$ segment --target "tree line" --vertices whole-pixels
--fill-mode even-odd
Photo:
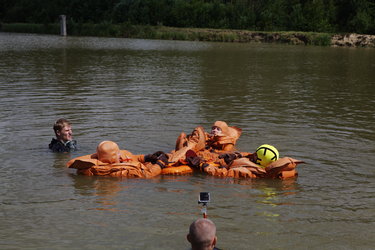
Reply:
[[[256,31],[303,31],[336,33],[345,32],[351,32],[367,34],[375,34],[375,2],[371,0],[52,0],[48,1],[42,0],[1,0],[0,9],[0,23],[40,23],[45,24],[58,22],[58,15],[66,14],[68,22],[83,23],[128,23],[134,25],[160,25],[176,27],[235,29],[244,29]]]

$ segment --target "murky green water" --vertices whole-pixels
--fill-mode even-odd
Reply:
[[[0,33],[0,161],[0,248],[5,249],[187,249],[189,245],[185,238],[190,223],[201,216],[197,198],[200,191],[211,191],[212,201],[208,208],[208,216],[216,223],[218,230],[218,247],[225,249],[370,249],[374,247],[375,205],[375,49],[331,48],[262,44],[230,44],[214,43],[44,36]],[[64,168],[69,158],[94,152],[97,144],[103,140],[114,140],[123,148],[137,154],[173,149],[178,134],[182,131],[189,133],[196,125],[203,125],[207,130],[215,120],[223,120],[244,130],[237,147],[243,151],[252,151],[265,142],[275,145],[282,155],[304,160],[308,163],[298,166],[299,178],[294,181],[264,180],[231,180],[198,175],[173,177],[163,176],[148,180],[138,179],[118,179],[77,176],[74,171]],[[48,151],[48,144],[53,136],[52,123],[61,116],[73,121],[74,134],[81,151],[70,154],[55,154]]]

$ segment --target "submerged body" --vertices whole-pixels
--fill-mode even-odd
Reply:
[[[52,138],[52,139],[49,145],[49,149],[53,151],[54,152],[67,152],[76,151],[78,147],[77,146],[77,141],[75,140],[73,140],[65,142]]]

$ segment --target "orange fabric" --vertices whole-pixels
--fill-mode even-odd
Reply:
[[[283,157],[267,166],[265,169],[269,178],[278,178],[282,172],[287,171],[291,171],[295,170],[296,166],[301,163],[305,163],[302,161],[287,157]],[[285,175],[287,174],[286,172]]]
[[[242,132],[242,129],[238,128],[234,126],[228,126],[226,122],[222,121],[217,121],[212,125],[218,127],[222,130],[223,134],[223,136],[232,137],[230,138],[238,139],[240,136]]]
[[[72,159],[67,163],[67,167],[77,169],[77,173],[89,176],[104,176],[127,177],[131,177],[150,178],[160,174],[161,172],[161,168],[158,164],[144,163],[144,155],[134,155],[130,152],[126,150],[119,150],[117,144],[109,141],[104,141],[98,145],[96,153],[89,155],[82,156]]]
[[[280,175],[279,176],[280,179],[284,179],[291,178],[298,176],[298,174],[296,170],[294,169],[295,170],[286,171],[282,171]]]
[[[72,168],[81,169],[88,168],[95,165],[106,165],[110,163],[103,162],[98,159],[98,155],[99,154],[95,153],[94,154],[77,157],[68,161],[67,166],[68,168]],[[134,155],[130,152],[126,150],[120,150],[119,154],[120,162],[120,163],[133,162],[144,162],[144,155]]]
[[[209,175],[220,177],[226,177],[228,173],[228,170],[225,168],[219,168],[217,165],[219,164],[208,164],[210,165],[206,167],[202,170]]]
[[[182,132],[179,136],[176,141],[175,151],[177,151],[187,145],[187,137],[186,133]]]
[[[262,177],[265,175],[266,175],[266,170],[260,166],[252,162],[247,158],[240,158],[235,160],[230,164],[229,168],[232,169],[240,167],[244,167],[246,168],[252,173],[257,176]]]
[[[179,175],[188,174],[193,172],[193,170],[190,166],[186,165],[180,165],[182,166],[172,167],[168,167],[161,170],[161,174],[168,175],[172,174],[173,175]]]
[[[241,128],[233,127],[229,127],[225,122],[221,121],[216,121],[213,126],[219,127],[222,131],[222,136],[213,136],[208,133],[204,131],[203,127],[199,126],[193,130],[191,134],[187,136],[184,132],[181,133],[176,141],[175,151],[171,152],[170,161],[175,162],[183,158],[186,152],[191,149],[197,153],[203,150],[208,146],[216,150],[226,151],[230,151],[234,149],[234,146],[239,138],[242,132]]]
[[[68,161],[68,163],[66,164],[68,168],[82,169],[86,169],[96,165],[99,165],[100,163],[96,157],[96,154],[92,154],[90,155],[86,155],[74,158]]]
[[[219,159],[220,154],[215,152],[211,152],[210,150],[203,150],[198,152],[197,151],[197,156],[198,156],[202,159],[207,162],[220,162],[221,159]]]
[[[119,163],[120,161],[119,157],[120,153],[120,151],[119,146],[115,143],[111,141],[102,141],[97,147],[97,157],[101,162],[108,163]]]
[[[240,178],[276,178],[283,179],[296,177],[299,175],[295,169],[298,164],[304,162],[302,161],[287,157],[284,157],[272,163],[268,167],[264,168],[252,162],[247,158],[242,158],[234,160],[229,166],[229,171],[228,169],[227,177]]]
[[[241,178],[256,178],[257,176],[251,172],[249,168],[243,167],[235,167],[237,168],[232,168],[228,170],[228,174],[227,175],[228,177]]]
[[[234,126],[231,127],[227,125],[227,123],[223,121],[217,121],[212,125],[218,127],[222,130],[222,135],[220,136],[216,136],[208,135],[207,141],[207,145],[215,149],[219,150],[228,151],[232,150],[234,146],[239,138],[243,130]]]
[[[183,133],[181,133],[176,142],[176,149],[169,154],[169,161],[174,163],[179,161],[180,160],[184,160],[187,151],[192,150],[195,152],[197,152],[204,149],[205,147],[205,133],[203,127],[199,126],[199,127],[195,128],[192,133],[191,135],[187,136]]]
[[[99,166],[96,165],[86,169],[78,169],[76,173],[89,176],[109,176],[114,177],[143,178],[151,178],[160,174],[161,170],[160,166],[156,164],[148,164],[144,165],[141,163],[136,164],[122,163],[117,164],[111,164]]]

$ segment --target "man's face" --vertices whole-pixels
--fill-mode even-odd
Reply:
[[[58,131],[57,130],[57,134],[58,138],[57,139],[62,141],[64,142],[71,141],[73,138],[73,134],[72,129],[70,125],[67,125],[63,127],[62,130]]]
[[[215,136],[219,136],[222,135],[222,131],[221,128],[217,127],[218,126],[213,126],[211,132],[211,134]]]

